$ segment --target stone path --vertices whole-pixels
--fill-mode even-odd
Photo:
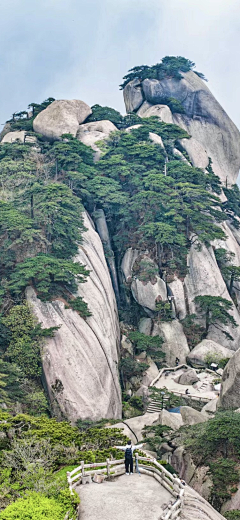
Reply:
[[[194,386],[190,385],[185,385],[179,384],[174,381],[175,378],[184,372],[184,369],[180,369],[174,372],[169,372],[166,377],[165,372],[163,374],[154,386],[155,386],[159,389],[165,387],[170,391],[175,392],[179,392],[185,395],[185,390],[188,389],[190,394],[201,397],[206,397],[210,399],[215,399],[217,395],[216,391],[212,389],[212,381],[218,377],[216,374],[211,374],[207,372],[200,372],[198,375],[200,379]]]
[[[79,520],[114,520],[158,520],[162,512],[162,506],[167,503],[173,498],[171,494],[154,479],[151,476],[134,474],[129,476],[125,475],[118,477],[113,481],[107,481],[102,484],[96,484],[94,483],[78,487],[78,492],[81,500],[79,514]]]

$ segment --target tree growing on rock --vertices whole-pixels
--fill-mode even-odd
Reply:
[[[231,325],[234,327],[238,326],[234,318],[230,313],[233,308],[233,303],[226,299],[219,296],[203,295],[195,297],[194,301],[198,307],[201,315],[205,320],[205,330],[202,337],[206,338],[211,325],[222,331],[229,339],[233,340],[232,336],[221,328],[224,324],[226,326]]]
[[[135,332],[130,332],[128,336],[134,347],[135,355],[137,355],[145,351],[147,356],[150,356],[153,361],[159,363],[165,358],[165,354],[162,352],[161,348],[163,343],[163,339],[159,336],[149,336],[137,331],[133,331]]]

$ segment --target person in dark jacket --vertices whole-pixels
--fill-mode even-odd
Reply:
[[[143,445],[144,444],[136,445],[132,445],[131,441],[129,440],[126,446],[113,446],[116,448],[125,451],[125,467],[126,473],[127,475],[132,474],[133,474],[133,454],[134,450],[142,447]],[[129,471],[129,467],[130,469],[130,474]]]

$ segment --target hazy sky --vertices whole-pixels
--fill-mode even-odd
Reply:
[[[50,96],[59,99],[82,99],[90,105],[97,104],[108,105],[124,112],[122,93],[118,87],[124,74],[133,66],[144,64],[153,65],[166,55],[179,55],[187,57],[196,63],[197,69],[205,74],[209,81],[208,86],[236,124],[240,127],[239,79],[240,17],[240,0],[0,0],[0,68],[1,72],[0,91],[1,96],[0,123],[4,123],[13,112],[25,109],[29,103],[42,101]]]

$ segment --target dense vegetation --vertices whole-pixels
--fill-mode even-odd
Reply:
[[[51,411],[42,387],[41,349],[45,337],[54,335],[56,328],[45,329],[35,320],[25,299],[27,286],[31,286],[42,301],[50,301],[59,296],[65,304],[86,319],[92,314],[83,299],[76,295],[77,284],[85,282],[89,273],[85,266],[73,261],[84,232],[82,212],[85,207],[94,220],[99,208],[104,211],[109,227],[117,268],[127,247],[137,247],[149,252],[149,259],[142,256],[134,266],[134,273],[144,284],[158,276],[168,281],[176,274],[183,278],[187,272],[186,256],[192,244],[198,247],[226,237],[219,224],[227,218],[238,228],[240,197],[238,187],[223,188],[228,201],[222,203],[220,199],[221,187],[219,179],[213,172],[210,159],[206,173],[180,158],[176,151],[182,150],[178,140],[190,137],[182,128],[161,122],[156,118],[140,119],[135,113],[124,117],[112,108],[94,105],[88,122],[109,119],[119,130],[111,134],[108,140],[100,145],[103,153],[98,163],[94,163],[93,151],[68,133],[52,144],[32,132],[34,117],[55,99],[50,98],[41,104],[30,103],[31,112],[15,113],[8,123],[8,131],[26,130],[25,142],[0,145],[0,278],[0,405],[9,411],[0,416],[0,508],[6,507],[13,499],[17,501],[0,514],[1,519],[22,518],[26,509],[37,518],[41,518],[41,510],[54,511],[54,518],[62,518],[68,509],[74,518],[76,507],[76,497],[71,501],[66,486],[66,468],[78,464],[81,459],[90,462],[105,460],[107,456],[121,457],[111,446],[127,441],[119,431],[111,431],[81,421],[75,429],[65,422],[58,423],[48,417]],[[120,312],[129,326],[127,335],[132,345],[132,355],[123,356],[120,365],[121,383],[125,392],[129,378],[141,376],[148,366],[149,355],[160,367],[164,361],[161,338],[147,336],[136,330],[137,321],[144,312],[133,300],[128,282],[120,286]],[[199,326],[193,314],[183,320],[184,330],[192,346],[205,336],[210,326],[235,324],[231,314],[231,303],[220,297],[202,296],[195,300],[207,324]],[[184,58],[165,57],[161,64],[151,67],[136,67],[126,76],[122,88],[133,78],[182,78],[181,73],[194,69],[194,64]],[[240,280],[239,270],[219,248],[215,254],[232,296],[235,289],[234,283]],[[170,321],[173,317],[170,302],[157,301],[155,318],[160,321]],[[134,410],[139,414],[143,412],[143,403],[140,397],[125,395],[125,411]],[[222,462],[221,470],[235,472],[235,454],[230,462]],[[173,98],[163,100],[175,111],[182,112],[182,107]],[[162,439],[170,432],[160,426],[154,430],[156,438]],[[161,138],[165,148],[153,141],[150,132]],[[209,462],[211,471],[217,475],[213,457]],[[141,123],[139,127],[126,132],[127,127]],[[140,362],[135,359],[144,352],[147,356]]]
[[[162,80],[166,78],[173,78],[179,80],[183,78],[181,72],[187,72],[195,68],[195,63],[183,57],[167,56],[162,59],[163,60],[155,65],[151,66],[147,66],[145,65],[133,67],[124,78],[124,82],[120,86],[121,90],[131,81],[136,78],[140,81],[142,81],[145,79],[155,79]],[[206,79],[203,74],[194,70],[195,74],[197,74],[201,79]]]
[[[112,446],[126,442],[126,438],[117,428],[106,429],[98,425],[90,424],[83,428],[72,427],[68,422],[58,422],[54,419],[49,419],[44,416],[37,418],[24,414],[13,416],[5,412],[0,414],[0,453],[1,459],[0,482],[0,509],[17,500],[0,514],[0,518],[6,520],[32,518],[46,518],[63,520],[67,511],[71,511],[71,518],[76,518],[76,507],[79,501],[77,495],[70,495],[66,479],[66,472],[79,465],[80,460],[91,463],[105,461],[107,457],[121,458],[122,454]]]
[[[239,455],[240,457],[239,444],[240,414],[232,411],[226,412],[218,412],[214,418],[204,423],[197,424],[183,429],[182,440],[187,450],[191,452],[194,462],[198,465],[208,465],[213,484],[211,495],[211,504],[219,511],[224,502],[231,497],[231,493],[236,492],[236,485],[239,481]]]
[[[18,371],[19,389],[19,400],[24,401],[28,386],[27,380],[37,385],[35,393],[41,392],[40,379],[41,374],[40,351],[42,336],[49,333],[40,329],[29,319],[29,332],[18,338],[13,347],[11,340],[13,321],[21,323],[21,313],[28,312],[24,302],[26,286],[31,285],[42,300],[51,300],[58,296],[64,299],[65,303],[86,318],[91,314],[85,302],[74,294],[78,283],[84,283],[88,275],[86,268],[78,263],[72,261],[84,230],[82,219],[82,208],[86,208],[93,218],[98,209],[103,209],[107,218],[117,265],[121,262],[122,255],[127,247],[140,247],[150,252],[151,259],[142,259],[134,267],[137,276],[144,282],[151,280],[158,274],[167,278],[176,273],[182,277],[187,273],[186,256],[191,243],[208,244],[216,238],[225,239],[224,234],[219,225],[224,218],[234,217],[238,208],[237,189],[230,190],[231,209],[217,197],[221,193],[220,181],[212,170],[210,160],[207,175],[200,169],[180,160],[175,151],[179,139],[189,137],[187,133],[177,126],[160,122],[156,117],[141,120],[141,126],[128,132],[121,130],[111,135],[107,142],[102,146],[103,154],[98,163],[94,163],[92,150],[67,133],[60,141],[48,143],[35,133],[36,142],[2,144],[0,152],[0,242],[2,254],[0,262],[1,286],[0,344],[2,351],[2,395],[12,394],[9,384],[4,388],[4,374]],[[133,114],[123,118],[116,110],[96,105],[89,120],[110,119],[120,128],[138,122],[139,118]],[[146,362],[136,365],[135,358],[122,360],[123,387],[128,374],[136,374],[146,369]],[[160,320],[167,321],[173,319],[170,302],[157,302],[156,314]],[[158,345],[145,345],[145,350],[156,362],[161,363],[161,339]],[[121,313],[126,311],[125,291],[130,293],[127,284],[121,292]],[[163,139],[165,149],[153,142],[149,135],[150,131]],[[128,311],[128,319],[136,326],[135,318],[139,315],[139,308],[131,303],[135,317]],[[52,99],[34,107],[33,119]],[[140,339],[133,340],[135,347],[134,357],[141,350]],[[15,115],[9,124],[14,125],[18,117],[24,126],[26,117]],[[193,323],[189,335],[198,326]],[[235,274],[230,274],[230,291],[232,278]],[[43,396],[39,394],[43,406]]]

